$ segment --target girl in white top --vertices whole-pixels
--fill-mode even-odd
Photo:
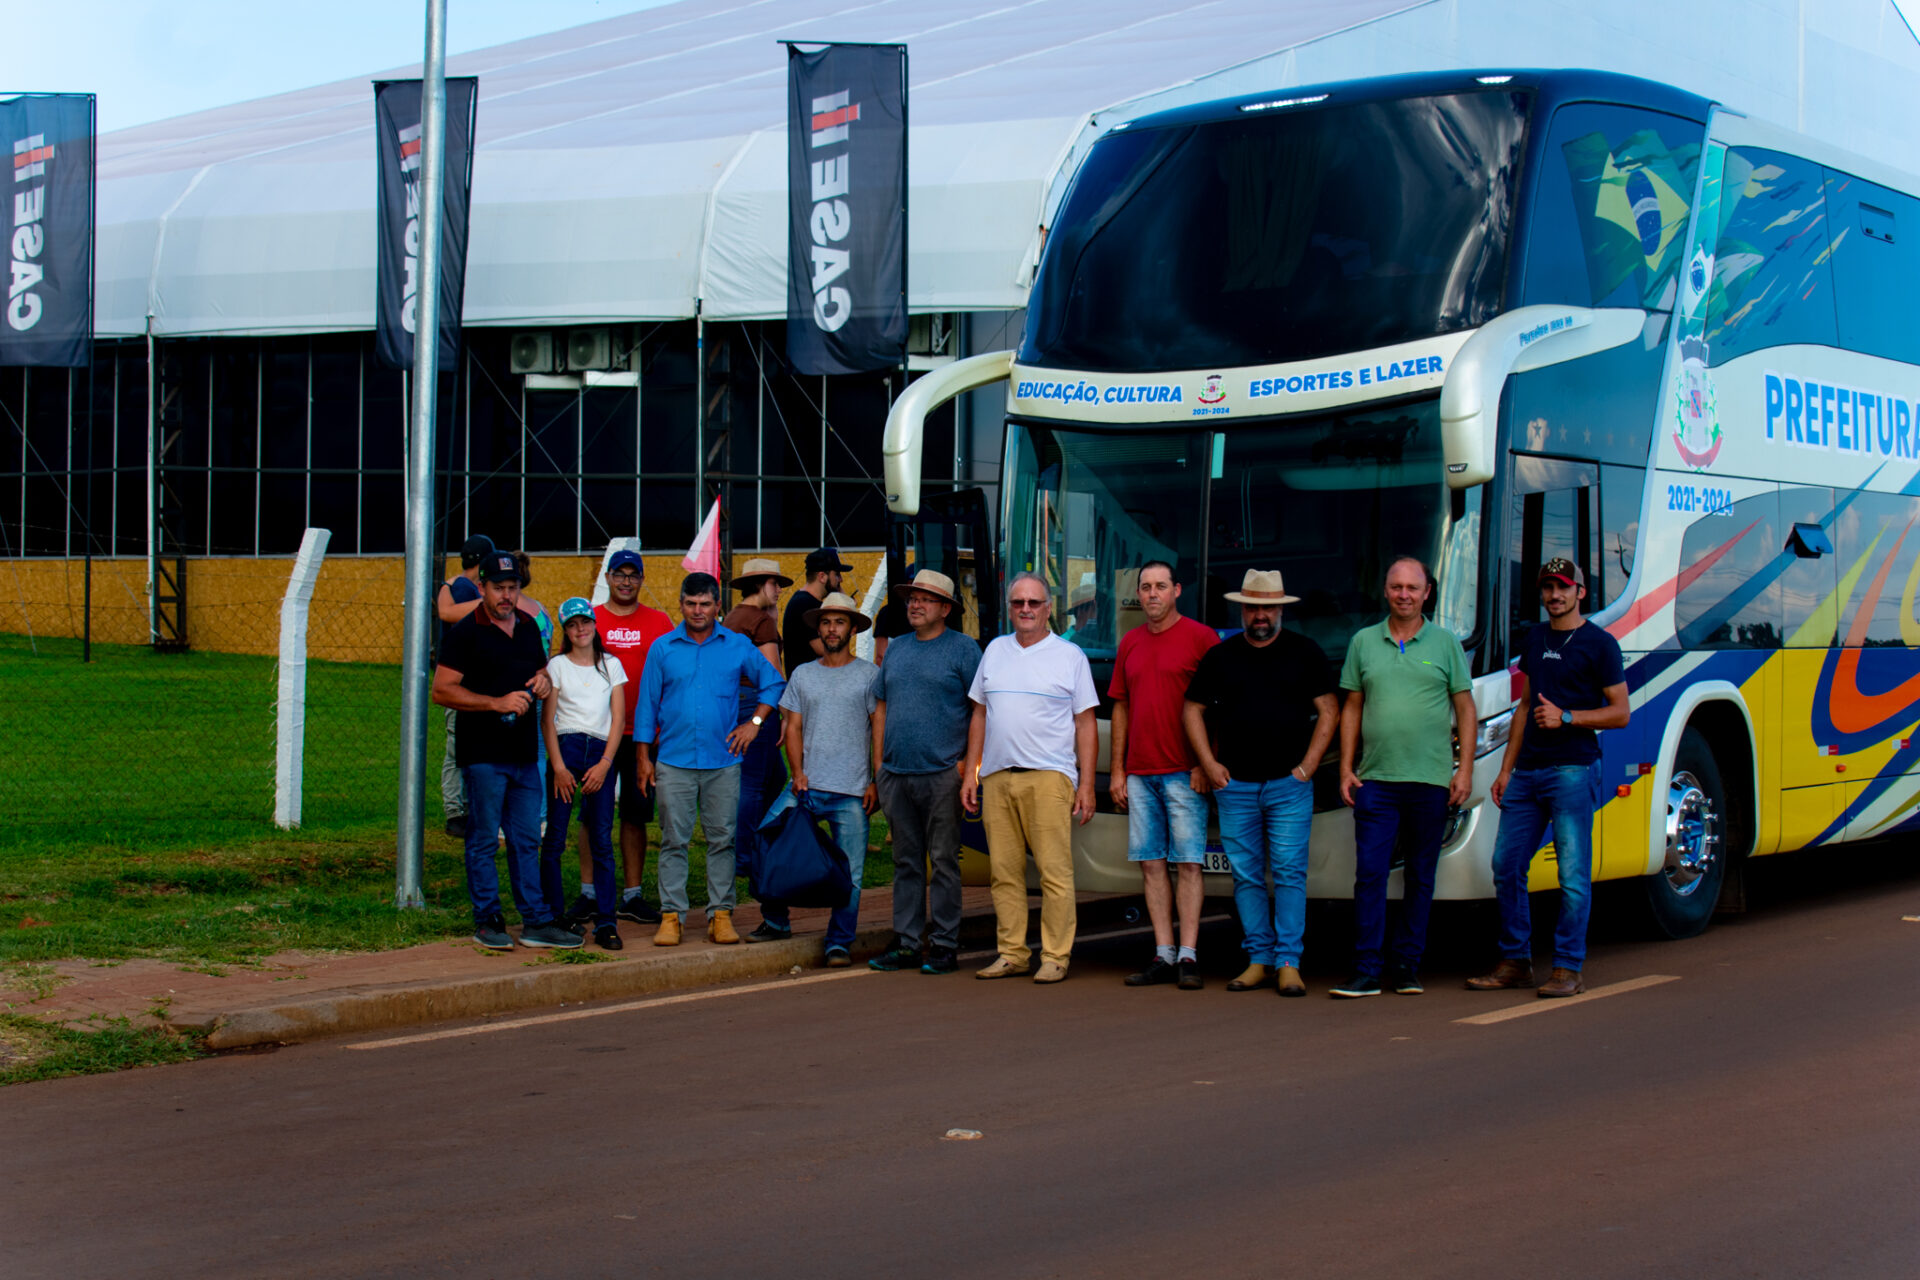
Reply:
[[[615,922],[618,901],[611,834],[615,795],[610,779],[620,742],[612,726],[624,725],[625,671],[620,661],[610,659],[603,648],[589,600],[574,596],[561,605],[562,648],[546,667],[553,691],[543,707],[542,723],[551,777],[546,830],[542,843],[541,872],[543,894],[558,913],[564,901],[559,860],[565,846],[573,806],[577,798],[591,851],[596,944],[614,951],[623,947]]]

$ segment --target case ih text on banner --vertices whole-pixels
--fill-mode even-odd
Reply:
[[[422,90],[420,80],[375,81],[378,161],[376,351],[383,363],[393,368],[412,369],[420,243]],[[447,111],[439,318],[439,367],[443,372],[456,369],[463,304],[477,91],[476,77],[450,77],[446,79]]]
[[[802,375],[842,374],[902,367],[905,359],[907,226],[906,46],[896,45],[826,45],[808,53],[789,43],[789,238],[788,359]]]
[[[0,103],[0,124],[10,148],[12,178],[6,202],[9,273],[5,305],[0,310],[0,366],[84,367],[89,363],[93,322],[95,98],[91,94],[25,95]]]

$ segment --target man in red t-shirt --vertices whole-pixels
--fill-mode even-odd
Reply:
[[[665,612],[640,604],[639,594],[644,582],[644,561],[635,551],[619,550],[610,557],[605,570],[610,600],[594,609],[596,627],[605,650],[621,662],[630,689],[638,689],[651,643],[673,629],[673,622]],[[635,699],[629,698],[616,765],[620,788],[621,846],[626,886],[617,915],[641,924],[659,924],[659,909],[640,893],[645,858],[647,826],[653,816],[653,796],[639,787],[635,777],[636,754],[632,736]],[[592,900],[583,894],[581,902],[592,914]]]
[[[1110,793],[1115,806],[1129,814],[1129,860],[1139,864],[1155,941],[1155,958],[1144,971],[1126,977],[1127,986],[1144,986],[1176,981],[1182,990],[1198,990],[1204,985],[1197,966],[1197,934],[1203,899],[1202,867],[1207,833],[1206,780],[1193,758],[1182,722],[1187,687],[1203,655],[1219,640],[1214,630],[1176,611],[1181,590],[1167,561],[1145,563],[1138,573],[1137,597],[1147,621],[1121,637],[1108,691],[1114,703],[1110,728]],[[1180,943],[1176,950],[1173,923],[1175,888],[1169,884],[1168,863],[1176,866]]]

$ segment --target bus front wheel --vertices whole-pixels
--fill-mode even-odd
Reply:
[[[1699,935],[1710,923],[1726,872],[1726,852],[1723,839],[1726,794],[1716,760],[1702,733],[1691,725],[1684,732],[1677,750],[1666,800],[1664,866],[1646,879],[1649,906],[1656,926],[1669,937],[1679,939]]]

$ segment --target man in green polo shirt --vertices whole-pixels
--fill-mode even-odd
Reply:
[[[1418,994],[1423,990],[1418,971],[1424,950],[1440,844],[1449,805],[1464,804],[1470,790],[1476,716],[1466,658],[1457,637],[1425,619],[1423,611],[1432,594],[1432,577],[1422,560],[1404,556],[1389,566],[1384,589],[1389,615],[1381,624],[1361,630],[1350,642],[1339,684],[1346,693],[1341,720],[1341,795],[1355,811],[1355,962],[1353,979],[1330,993],[1337,998],[1358,998],[1381,993],[1387,882],[1393,853],[1405,829],[1402,907],[1389,980],[1397,994]],[[1468,748],[1455,765],[1450,728]]]

